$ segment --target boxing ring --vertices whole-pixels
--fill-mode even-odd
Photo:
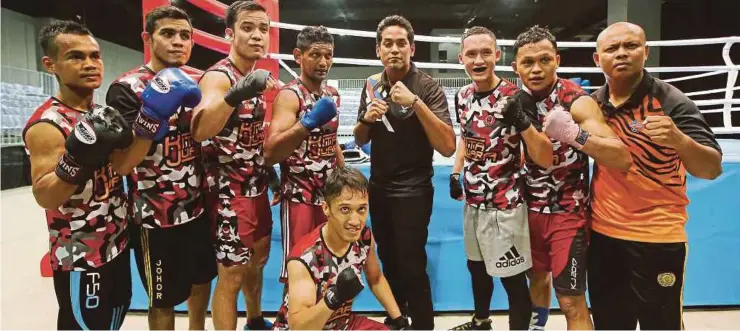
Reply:
[[[720,144],[724,152],[722,175],[712,182],[688,176],[687,190],[691,202],[688,208],[690,219],[687,226],[690,245],[685,281],[684,304],[688,306],[717,306],[740,305],[740,283],[736,280],[740,270],[740,225],[737,214],[738,197],[737,188],[740,184],[740,139],[722,139]],[[447,188],[453,158],[445,158],[438,154],[435,157],[435,190],[434,207],[427,246],[428,264],[435,311],[469,311],[474,309],[462,238],[462,202],[450,200]],[[686,93],[704,113],[721,117],[721,125],[711,127],[716,134],[740,134],[740,126],[732,126],[732,115],[738,116],[740,99],[733,97],[740,87],[737,83],[739,65],[733,63],[730,57],[730,50],[734,44],[740,42],[740,36],[724,38],[660,41],[648,41],[649,46],[675,49],[681,47],[722,46],[720,65],[673,67],[647,67],[648,72],[686,75],[663,80],[673,83],[721,75],[726,75],[726,84],[713,89]],[[258,0],[266,8],[272,20],[268,58],[260,61],[257,66],[266,69],[286,83],[294,77],[280,77],[280,67],[292,75],[296,74],[285,61],[293,62],[293,55],[288,51],[284,54],[279,52],[279,29],[300,30],[305,26],[279,22],[278,0]],[[272,242],[269,260],[264,272],[263,311],[274,312],[279,308],[283,287],[278,281],[282,252],[278,205],[272,209],[273,221]],[[228,41],[218,36],[194,29],[194,41],[201,46],[224,54],[228,53]],[[357,110],[343,105],[340,109],[340,142],[352,141],[352,130]],[[339,88],[344,104],[355,105],[347,99],[359,98],[360,84],[340,80],[329,82]],[[134,266],[132,309],[147,310],[147,298]],[[370,291],[363,291],[355,302],[354,309],[358,311],[383,311]],[[226,5],[213,0],[185,0],[206,12],[221,17],[225,15]],[[382,65],[379,60],[368,59],[334,58],[334,63],[376,67],[380,72]],[[330,32],[336,35],[375,39],[376,32],[329,28]],[[496,280],[492,310],[507,309],[506,297],[500,282]],[[464,77],[463,66],[458,64],[415,62],[418,68],[458,70]],[[415,42],[442,43],[459,43],[459,38],[416,35]],[[572,74],[601,73],[598,67],[559,67],[559,74]],[[442,80],[450,105],[454,89],[468,83],[466,79]],[[595,48],[595,42],[559,42],[559,48]],[[169,4],[169,0],[142,0],[144,14],[159,6]],[[369,163],[365,161],[353,165],[369,176]],[[498,39],[498,46],[513,46],[513,40]],[[188,66],[186,70],[196,78],[203,72]],[[511,72],[512,68],[507,65],[498,65],[496,71]],[[245,311],[244,302],[240,298],[238,310]],[[588,90],[594,90],[599,86],[583,86]],[[183,304],[176,309],[184,311],[187,307]],[[150,56],[145,46],[145,61]],[[374,41],[368,40],[368,47],[372,48]],[[719,95],[715,100],[705,97]],[[718,57],[710,54],[712,61]],[[553,307],[557,307],[557,302],[553,300]]]

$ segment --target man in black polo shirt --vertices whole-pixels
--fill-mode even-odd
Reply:
[[[412,329],[434,329],[433,310],[429,278],[426,272],[426,254],[425,249],[432,210],[433,192],[432,180],[433,172],[432,162],[434,149],[447,158],[455,152],[455,139],[446,99],[441,86],[428,75],[418,70],[410,60],[415,50],[413,29],[408,20],[401,16],[393,15],[383,19],[377,28],[376,51],[385,67],[384,71],[368,78],[366,88],[362,92],[357,124],[354,130],[355,139],[358,145],[363,145],[372,140],[371,152],[370,211],[372,226],[385,274],[398,305],[404,315],[408,314],[412,321]]]
[[[686,186],[687,173],[699,178],[714,179],[720,175],[722,153],[718,144],[696,105],[683,93],[671,85],[651,76],[644,68],[648,52],[644,31],[639,26],[621,21],[609,27],[599,35],[594,60],[604,73],[607,80],[606,85],[593,94],[600,106],[609,125],[630,151],[634,162],[628,172],[595,164],[592,185],[592,230],[587,263],[589,295],[592,308],[594,327],[598,330],[634,330],[639,322],[640,329],[683,329],[682,312],[682,295],[687,246],[685,225],[688,220]]]

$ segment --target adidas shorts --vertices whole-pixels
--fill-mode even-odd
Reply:
[[[467,258],[473,261],[484,261],[488,275],[496,277],[510,277],[525,271],[532,267],[532,263],[528,222],[528,214],[525,203],[511,210],[481,209],[464,204],[464,241]]]

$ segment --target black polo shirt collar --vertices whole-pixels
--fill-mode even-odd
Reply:
[[[635,91],[632,94],[628,100],[618,107],[616,107],[609,102],[609,87],[607,83],[599,90],[595,93],[595,97],[598,102],[607,113],[608,114],[613,114],[614,112],[628,110],[630,111],[643,103],[645,96],[649,94],[652,89],[654,78],[643,68],[643,76]]]

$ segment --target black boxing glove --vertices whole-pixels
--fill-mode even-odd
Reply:
[[[332,310],[336,310],[344,303],[358,295],[364,288],[360,280],[357,276],[352,267],[347,267],[338,274],[336,282],[337,283],[330,285],[324,297],[324,300],[327,306]]]
[[[263,93],[266,88],[268,79],[272,75],[269,71],[262,69],[257,69],[248,74],[228,90],[224,98],[225,102],[234,108],[243,101],[251,99]]]
[[[536,113],[537,109],[536,104],[530,95],[523,91],[519,91],[515,96],[509,97],[503,108],[502,113],[503,117],[502,121],[507,125],[512,126],[519,132],[525,131],[531,124],[531,122],[527,116],[526,112]]]
[[[274,167],[268,167],[267,171],[268,173],[268,184],[270,188],[274,194],[279,194],[280,192],[280,181],[279,176],[278,176]]]
[[[402,315],[392,320],[390,320],[390,321],[387,325],[390,329],[391,330],[404,330],[409,329],[410,326],[408,320]]]
[[[109,156],[113,149],[129,147],[133,139],[132,131],[118,111],[109,107],[96,109],[83,115],[65,141],[65,153],[59,161],[55,170],[58,177],[63,180],[72,184],[82,185],[91,177],[94,170],[100,166],[108,162]]]
[[[450,175],[450,197],[453,199],[459,199],[463,194],[463,190],[460,181],[460,174],[458,173],[454,173]]]

